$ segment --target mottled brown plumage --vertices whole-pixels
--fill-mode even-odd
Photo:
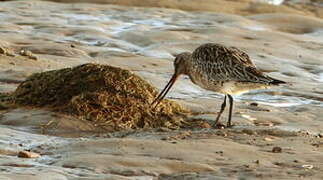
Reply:
[[[228,126],[231,126],[231,120],[233,99],[231,95],[234,94],[240,94],[255,89],[267,88],[273,85],[283,84],[285,82],[269,77],[256,68],[256,67],[252,62],[249,56],[244,52],[234,47],[228,47],[218,44],[212,43],[208,43],[200,46],[191,53],[187,52],[182,53],[176,56],[174,63],[175,71],[174,75],[161,93],[155,100],[153,104],[157,102],[157,105],[162,100],[176,80],[179,75],[183,74],[189,76],[192,82],[205,89],[225,94],[226,95],[219,114],[216,119],[216,124],[218,124],[219,119],[226,105],[226,97],[228,97],[230,102],[230,108]]]

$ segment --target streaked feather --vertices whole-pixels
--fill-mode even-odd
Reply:
[[[246,53],[239,49],[234,47],[226,47],[220,44],[210,43],[199,46],[192,54],[192,70],[194,74],[201,76],[200,79],[204,79],[210,82],[224,81],[222,82],[231,81],[266,84],[279,84],[278,81],[266,75],[257,69],[255,65],[252,62],[250,58]],[[284,83],[282,80],[280,83]]]

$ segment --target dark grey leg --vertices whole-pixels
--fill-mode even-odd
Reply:
[[[227,123],[227,127],[231,127],[232,126],[231,123],[232,114],[233,104],[233,97],[232,96],[228,94],[227,97],[228,95],[230,105],[229,110],[229,118]]]
[[[226,97],[227,97],[225,94],[224,100],[221,106],[221,109],[216,118],[215,122],[215,126],[217,126],[218,123],[221,115],[223,112],[226,106]]]

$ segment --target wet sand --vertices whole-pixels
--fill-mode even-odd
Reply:
[[[171,9],[140,7],[127,7],[104,4],[69,4],[40,1],[10,1],[0,3],[0,20],[5,23],[0,24],[0,48],[0,92],[11,92],[27,77],[32,73],[74,66],[89,62],[118,66],[132,71],[160,89],[165,85],[172,74],[173,55],[185,51],[191,51],[201,44],[208,42],[215,42],[238,47],[247,52],[259,68],[271,76],[294,84],[258,91],[235,97],[234,128],[222,130],[199,128],[177,130],[159,129],[132,130],[112,133],[103,132],[89,122],[43,109],[21,108],[0,111],[0,179],[18,180],[29,179],[155,179],[288,179],[322,179],[322,161],[323,97],[323,61],[321,57],[323,50],[323,20],[310,15],[305,17],[306,12],[273,14],[269,13],[232,14],[186,11]],[[212,123],[223,100],[221,95],[201,89],[193,84],[183,76],[175,85],[168,96],[200,115],[190,117],[194,119],[204,119]],[[17,153],[22,150],[30,150],[41,154],[41,158],[31,159],[18,158]],[[32,56],[22,56],[21,50],[32,51]],[[221,121],[226,122],[226,111]]]

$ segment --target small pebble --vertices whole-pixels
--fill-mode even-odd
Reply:
[[[6,49],[5,49],[1,47],[0,48],[0,54],[6,54],[7,53]]]
[[[311,165],[302,165],[302,168],[307,169],[311,169],[315,166]]]
[[[254,102],[253,102],[249,104],[251,105],[249,106],[258,106],[258,103]]]
[[[40,154],[32,152],[26,151],[21,151],[18,153],[18,157],[23,158],[36,158],[40,157]]]
[[[269,142],[273,141],[273,139],[268,137],[265,137],[264,139],[265,141],[269,141]]]
[[[33,55],[31,51],[22,49],[20,52],[20,55],[25,56],[33,56]]]
[[[282,152],[282,148],[277,146],[275,147],[273,147],[272,152],[275,153],[281,153]]]
[[[20,55],[29,57],[30,59],[37,60],[37,58],[31,51],[22,49],[20,52]]]

